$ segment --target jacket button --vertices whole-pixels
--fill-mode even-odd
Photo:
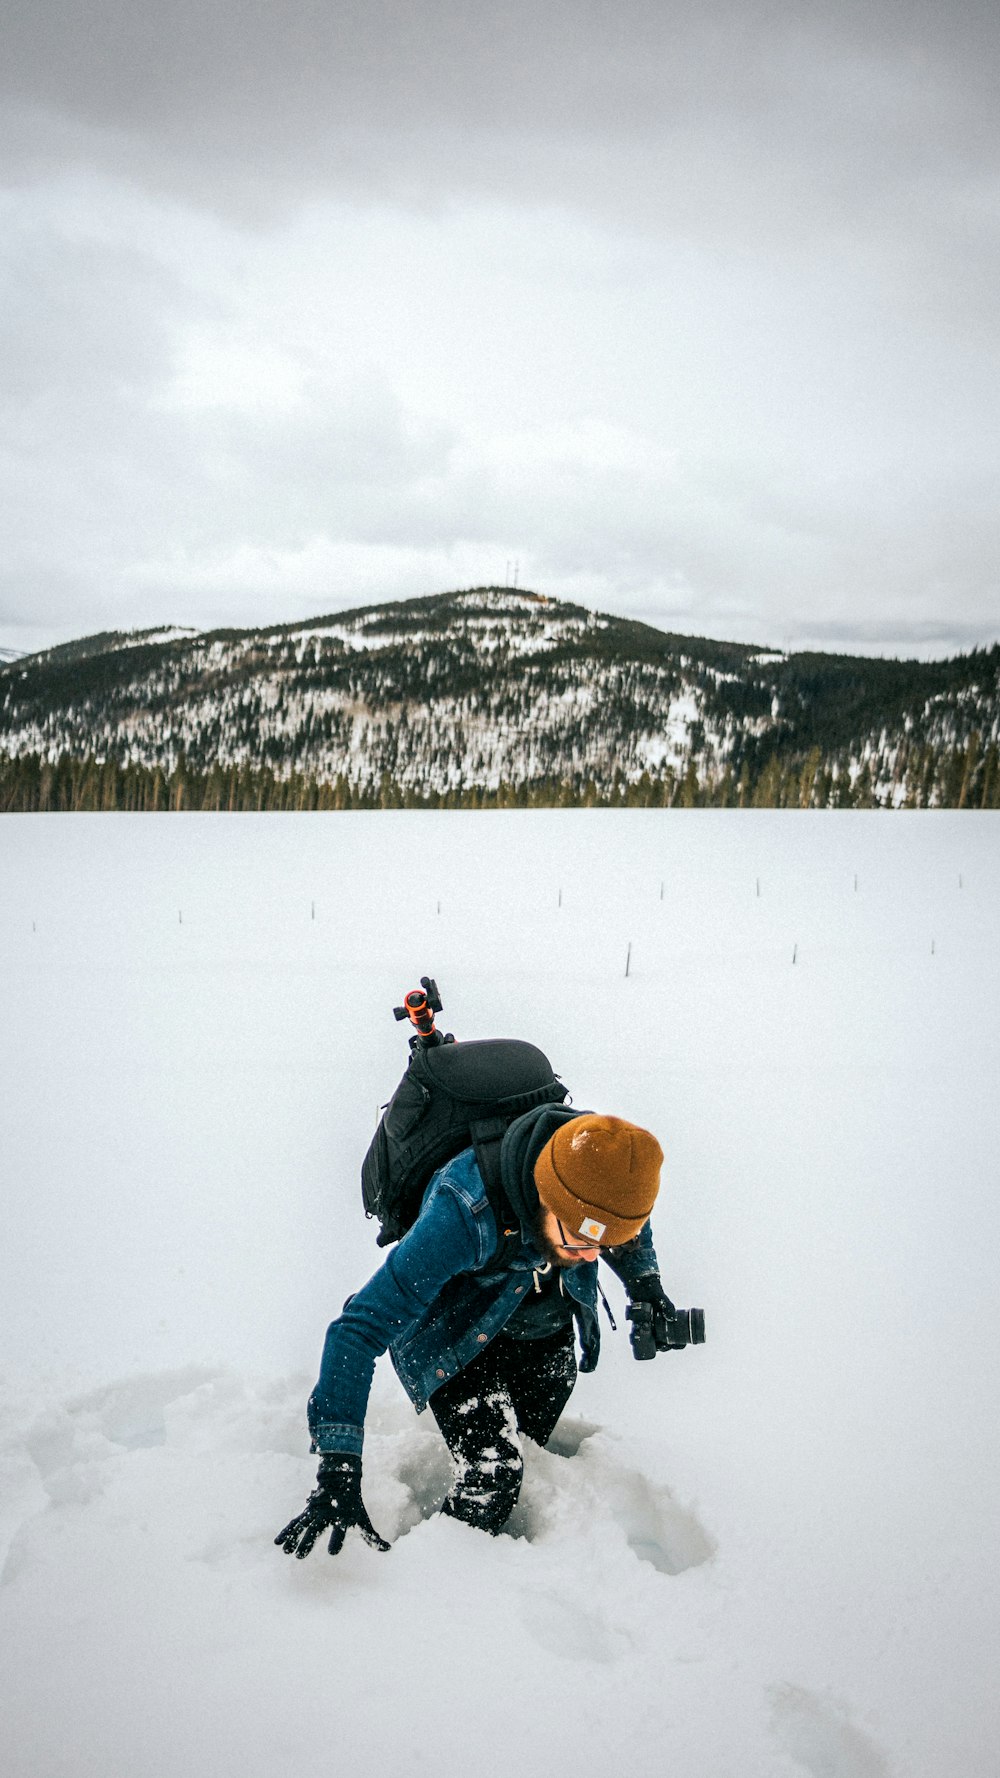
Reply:
[[[488,1336],[484,1333],[477,1334],[477,1342],[483,1344],[487,1343]]]
[[[444,1369],[438,1368],[436,1372],[437,1377],[443,1379],[446,1374]]]

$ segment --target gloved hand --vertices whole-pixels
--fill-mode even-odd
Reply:
[[[633,1302],[648,1302],[663,1310],[667,1315],[675,1314],[675,1307],[664,1291],[659,1274],[655,1272],[650,1272],[643,1275],[628,1287],[629,1298]]]
[[[677,1346],[668,1338],[668,1319],[675,1315],[675,1307],[664,1291],[659,1275],[652,1271],[634,1281],[628,1288],[630,1301],[625,1316],[632,1323],[630,1337],[634,1356],[639,1359],[649,1359],[659,1352],[674,1350]]]
[[[308,1555],[318,1538],[330,1527],[329,1554],[336,1555],[341,1551],[348,1528],[358,1527],[367,1542],[380,1551],[388,1551],[390,1546],[374,1529],[364,1506],[361,1494],[362,1461],[360,1455],[339,1451],[323,1455],[319,1466],[316,1487],[309,1497],[304,1511],[290,1522],[273,1541],[288,1554],[294,1554],[300,1559]]]

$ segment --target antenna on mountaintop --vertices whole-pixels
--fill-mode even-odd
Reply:
[[[517,589],[519,570],[519,561],[515,561],[514,572],[513,586],[515,590]]]

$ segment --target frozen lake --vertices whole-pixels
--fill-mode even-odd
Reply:
[[[241,817],[7,817],[0,825],[3,1131],[0,1759],[9,1778],[297,1773],[309,1763],[381,1778],[543,1770],[554,1778],[634,1763],[657,1771],[682,1763],[702,1777],[992,1778],[996,1770],[1000,1455],[997,1342],[1000,816],[570,811]],[[436,975],[457,1036],[525,1035],[544,1048],[580,1103],[655,1129],[668,1157],[654,1228],[667,1291],[706,1310],[707,1345],[639,1366],[607,1327],[600,1370],[580,1381],[553,1450],[533,1452],[513,1534],[492,1541],[435,1516],[448,1470],[433,1422],[412,1413],[387,1364],[378,1367],[364,1484],[373,1521],[396,1545],[384,1558],[351,1539],[342,1557],[289,1564],[270,1543],[312,1485],[303,1412],[327,1322],[380,1257],[359,1206],[358,1163],[407,1052],[390,1010],[423,973]]]

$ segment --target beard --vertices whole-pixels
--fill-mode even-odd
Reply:
[[[549,1264],[558,1269],[571,1269],[583,1263],[588,1263],[581,1257],[576,1257],[560,1250],[551,1241],[544,1228],[545,1211],[541,1208],[533,1223],[533,1237]]]

